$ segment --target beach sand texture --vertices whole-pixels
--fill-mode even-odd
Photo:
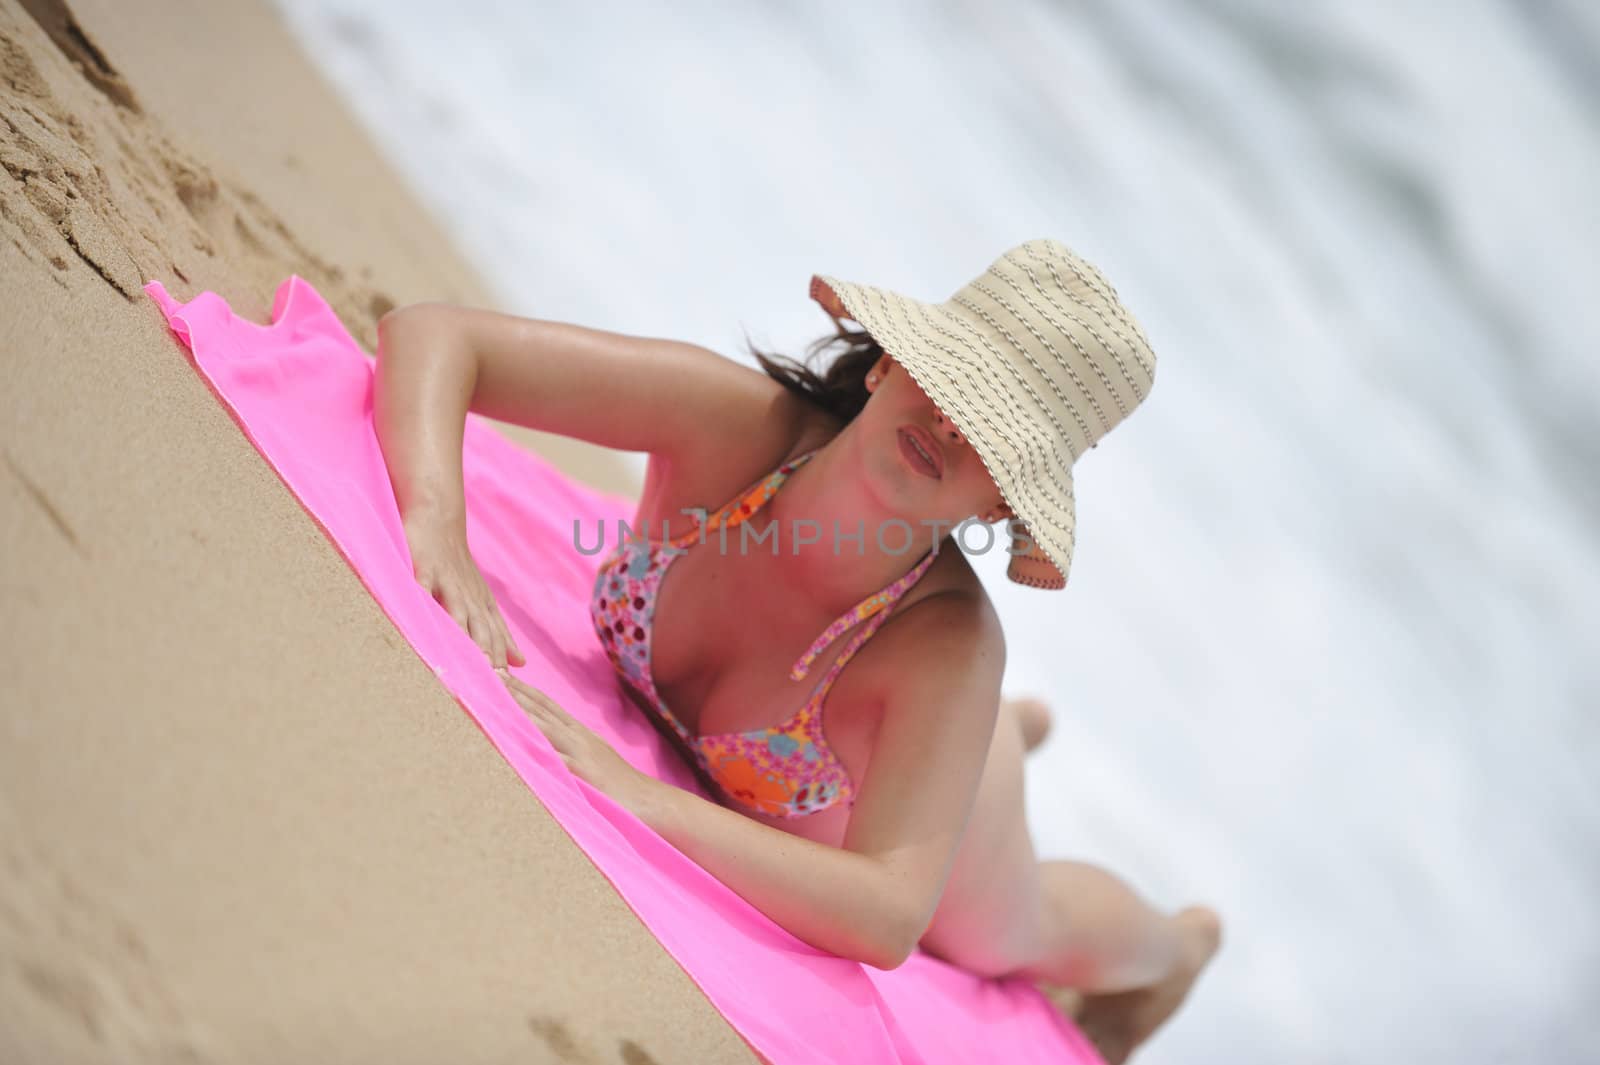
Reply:
[[[0,217],[5,353],[0,390],[0,569],[6,689],[0,714],[0,1062],[210,1062],[361,1061],[744,1062],[758,1059],[669,957],[406,644],[349,568],[214,398],[140,285],[156,278],[179,300],[212,288],[242,314],[265,323],[274,288],[292,272],[311,280],[369,351],[388,307],[433,298],[491,306],[485,287],[383,161],[267,5],[244,0],[0,1]],[[510,431],[570,474],[609,491],[637,491],[616,455],[544,434]]]

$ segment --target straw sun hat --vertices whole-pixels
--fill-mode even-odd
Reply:
[[[861,325],[907,372],[972,445],[1016,517],[1007,577],[1018,584],[1051,590],[1065,587],[1076,539],[1072,465],[1146,398],[1153,384],[1156,358],[1143,332],[1101,272],[1054,239],[1034,239],[1010,249],[942,304],[929,304],[877,287],[813,274],[809,293],[834,319],[847,318]]]

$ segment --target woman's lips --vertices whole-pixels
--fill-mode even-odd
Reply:
[[[900,429],[898,437],[901,452],[913,469],[922,474],[934,479],[942,478],[943,461],[942,454],[935,440],[926,431],[914,426],[905,426]],[[920,445],[927,457],[920,453],[916,445]]]

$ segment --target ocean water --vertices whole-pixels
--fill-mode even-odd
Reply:
[[[817,271],[941,302],[1015,242],[1053,235],[1101,266],[1144,324],[1160,359],[1152,397],[1076,468],[1079,532],[1069,591],[1043,594],[1007,583],[1002,553],[974,559],[1008,626],[1008,691],[1046,694],[1057,725],[1028,768],[1029,819],[1040,855],[1102,863],[1163,908],[1206,900],[1228,921],[1223,953],[1141,1063],[1600,1062],[1600,92],[1600,8],[1573,0],[1393,4],[1219,0],[780,4],[424,3],[408,0],[278,0],[314,56],[513,312],[697,342],[744,361],[743,338],[796,355],[830,326],[805,289]]]

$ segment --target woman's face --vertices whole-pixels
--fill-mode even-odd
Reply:
[[[896,503],[904,509],[958,522],[975,515],[981,520],[993,521],[1012,516],[995,482],[966,438],[894,358],[886,353],[870,370],[867,386],[872,395],[857,420],[867,436],[862,442],[874,470],[896,491]]]

